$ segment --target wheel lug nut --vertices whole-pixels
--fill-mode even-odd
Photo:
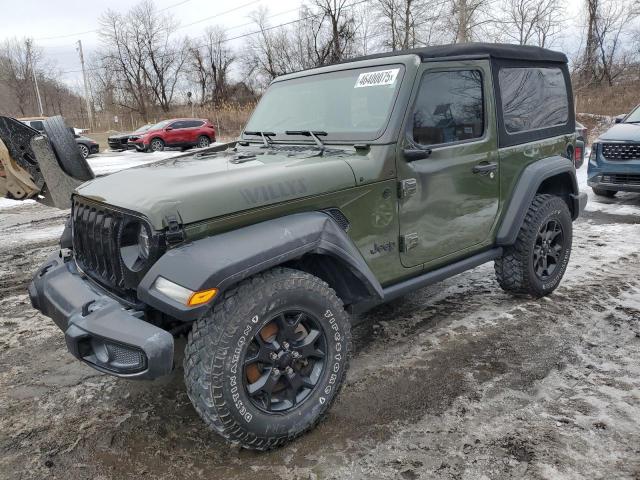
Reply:
[[[272,375],[275,376],[279,376],[280,374],[280,370],[276,368],[275,367],[272,371]]]
[[[288,349],[289,348],[289,344],[287,342],[283,342],[282,346],[283,346],[284,349]]]
[[[285,372],[285,373],[289,375],[293,373],[293,369],[290,366],[286,367]]]
[[[301,356],[299,352],[296,351],[292,352],[292,354],[293,358],[297,359]]]
[[[275,352],[272,352],[270,355],[271,360],[276,360],[278,356],[277,355]]]

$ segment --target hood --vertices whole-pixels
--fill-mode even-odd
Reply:
[[[108,139],[120,139],[128,137],[134,134],[132,133],[134,132],[126,132],[124,133],[119,133],[109,136]]]
[[[163,219],[168,215],[178,214],[184,224],[191,223],[289,200],[332,192],[355,186],[355,178],[351,168],[345,159],[356,154],[353,149],[345,150],[327,149],[323,156],[318,156],[318,151],[305,148],[303,152],[279,149],[264,150],[257,148],[237,152],[230,149],[220,152],[203,153],[177,157],[121,171],[111,175],[92,180],[80,186],[76,191],[79,195],[146,215],[156,229],[164,228]]]
[[[615,125],[612,127],[599,137],[598,141],[623,141],[640,142],[640,124],[621,123]]]
[[[96,144],[98,143],[94,140],[88,137],[82,136],[77,136],[75,141],[79,141],[88,143],[92,143]]]

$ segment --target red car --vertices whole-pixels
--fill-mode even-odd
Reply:
[[[139,151],[162,151],[166,147],[179,147],[186,148],[197,147],[202,148],[207,147],[216,140],[216,132],[212,123],[205,119],[181,118],[183,119],[175,119],[165,120],[158,123],[149,128],[146,132],[138,135],[134,135],[129,138],[129,144],[134,146]]]

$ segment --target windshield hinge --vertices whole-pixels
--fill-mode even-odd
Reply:
[[[183,242],[185,238],[184,232],[178,220],[177,216],[173,215],[165,216],[166,230],[165,237],[167,245],[174,245]]]
[[[408,178],[410,179],[405,179],[399,182],[398,187],[398,197],[402,199],[413,195],[417,192],[417,180],[414,178]]]

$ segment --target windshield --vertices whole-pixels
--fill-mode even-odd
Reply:
[[[152,124],[147,124],[140,127],[132,133],[143,133],[148,130],[154,125]],[[162,122],[160,123],[164,123],[166,122]],[[163,127],[158,127],[161,128]]]
[[[639,106],[629,114],[629,115],[624,121],[624,123],[640,123],[640,106]]]
[[[171,120],[166,120],[157,123],[150,126],[147,130],[159,130],[164,128],[170,124]]]
[[[322,141],[343,140],[374,140],[384,132],[401,81],[404,69],[400,64],[339,71],[292,79],[273,83],[263,96],[244,130],[253,132],[268,131],[276,134],[271,140],[294,139],[296,135],[286,135],[285,131],[295,131],[306,130],[327,132]]]

